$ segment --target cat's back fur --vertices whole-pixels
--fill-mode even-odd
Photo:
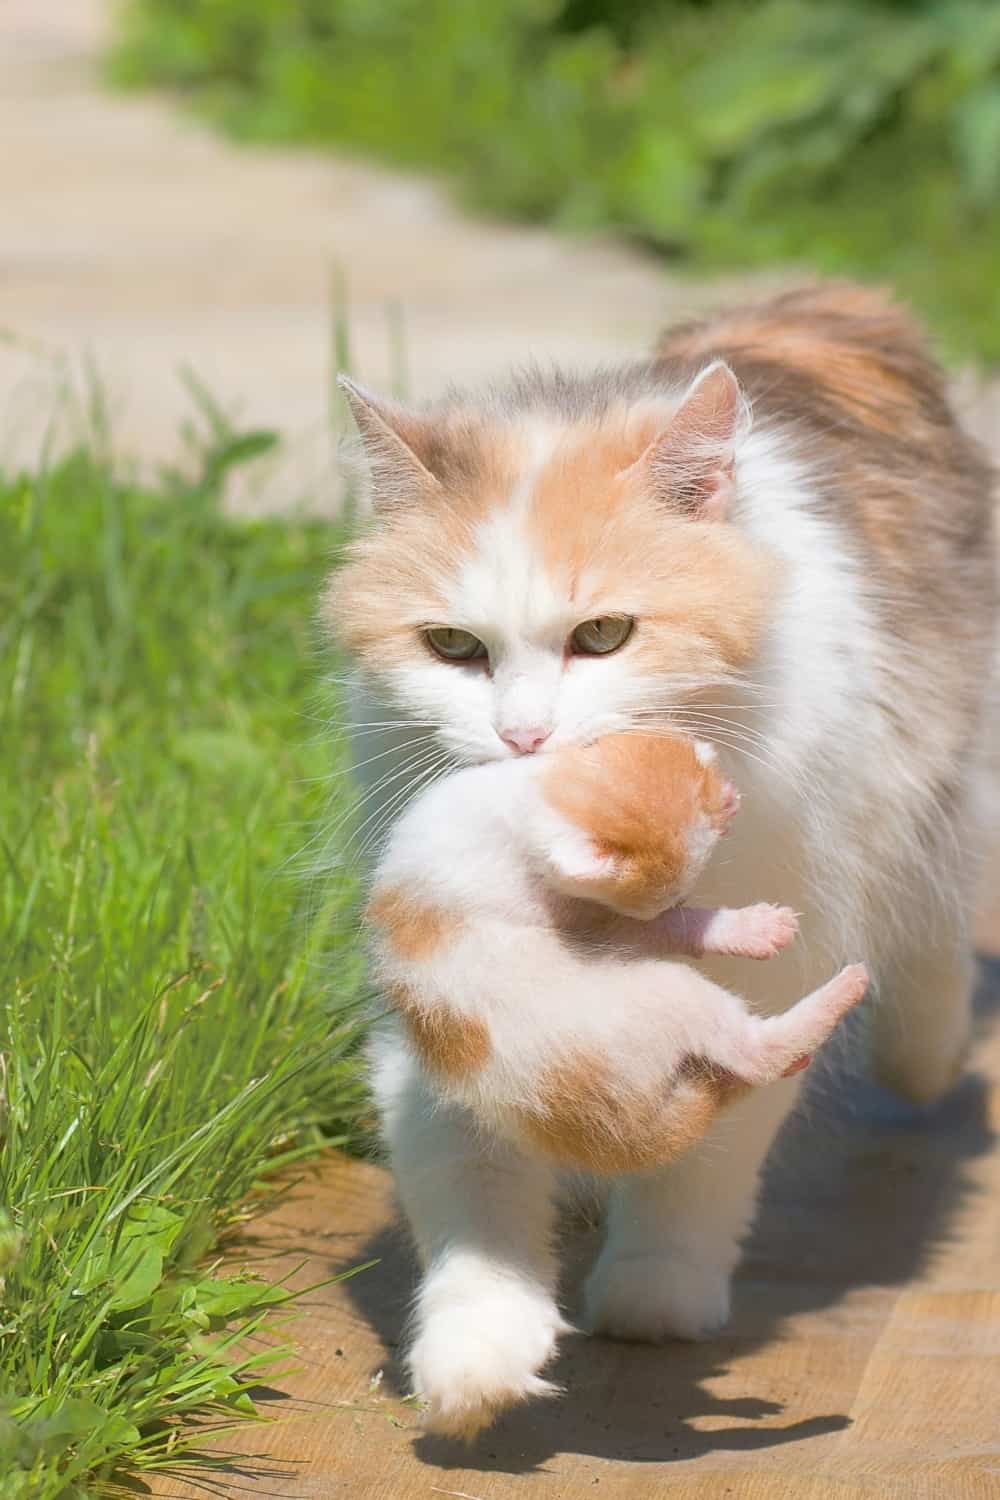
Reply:
[[[994,599],[992,472],[985,453],[956,420],[949,405],[943,373],[912,318],[881,293],[857,286],[832,284],[787,293],[762,306],[739,308],[669,330],[657,345],[658,368],[668,380],[682,379],[716,357],[729,363],[752,403],[757,423],[793,430],[799,451],[812,457],[818,502],[849,529],[859,559],[868,566],[871,595],[888,627],[908,641],[954,634],[956,657],[966,629],[977,638]]]

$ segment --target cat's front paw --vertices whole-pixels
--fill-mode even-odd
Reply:
[[[458,1298],[448,1306],[438,1299],[438,1305],[423,1317],[408,1359],[415,1390],[427,1404],[426,1427],[434,1433],[470,1440],[508,1407],[529,1399],[557,1395],[560,1389],[539,1375],[555,1352],[558,1334],[569,1329],[552,1301],[539,1292],[512,1286],[491,1289],[474,1299]]]
[[[730,1270],[693,1258],[689,1259],[666,1253],[601,1255],[588,1281],[585,1293],[585,1320],[589,1331],[615,1338],[657,1343],[673,1339],[695,1341],[710,1337],[727,1323],[730,1312]]]

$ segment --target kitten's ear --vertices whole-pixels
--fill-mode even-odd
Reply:
[[[434,423],[368,391],[346,376],[340,375],[337,383],[347,399],[361,439],[371,480],[373,504],[376,510],[387,509],[394,505],[424,499],[440,492],[441,486],[427,464],[434,439]]]
[[[725,363],[718,361],[709,366],[695,379],[677,410],[637,463],[644,467],[646,480],[666,503],[700,520],[725,520],[734,484],[736,446],[750,428],[750,410],[735,375]]]
[[[546,846],[545,855],[551,875],[564,892],[586,895],[590,886],[613,877],[616,871],[616,864],[613,856],[601,853],[590,838],[574,827],[567,826]]]

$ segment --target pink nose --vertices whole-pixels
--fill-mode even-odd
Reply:
[[[519,729],[502,732],[500,736],[505,743],[520,754],[529,754],[535,752],[538,748],[549,737],[550,729],[535,727]]]

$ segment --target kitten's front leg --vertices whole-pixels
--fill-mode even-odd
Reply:
[[[552,1170],[503,1143],[486,1141],[461,1109],[440,1103],[399,1039],[387,1039],[376,1047],[375,1084],[399,1193],[414,1233],[425,1272],[415,1302],[409,1366],[416,1392],[428,1402],[427,1423],[432,1431],[470,1438],[502,1410],[525,1399],[558,1393],[539,1373],[555,1353],[558,1335],[569,1328],[555,1302],[556,1265],[553,1247]]]
[[[793,941],[798,931],[798,917],[790,908],[768,903],[738,908],[703,908],[679,906],[668,909],[648,923],[646,942],[665,955],[674,954],[700,959],[710,954],[765,960],[774,957]]]
[[[614,1183],[610,1197],[606,1241],[586,1285],[586,1319],[591,1330],[617,1337],[658,1343],[669,1338],[700,1339],[717,1331],[729,1318],[731,1275],[739,1256],[740,1241],[752,1218],[758,1173],[775,1133],[793,1103],[799,1080],[787,1079],[745,1095],[716,1120],[703,1141],[667,1167],[625,1175]]]

